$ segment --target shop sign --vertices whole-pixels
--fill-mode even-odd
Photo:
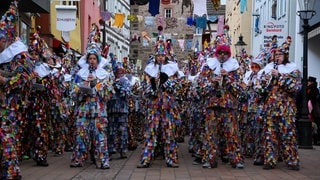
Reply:
[[[270,20],[272,21],[267,21],[266,23],[262,25],[262,33],[263,37],[264,45],[265,48],[269,48],[268,47],[272,41],[272,38],[275,34],[277,37],[278,42],[284,42],[286,37],[288,36],[288,32],[287,23],[286,24],[285,20]]]
[[[71,31],[75,29],[76,27],[76,17],[77,7],[75,6],[57,5],[55,6],[57,14],[56,21],[56,29],[62,31]]]

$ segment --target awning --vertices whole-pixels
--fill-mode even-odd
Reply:
[[[18,4],[18,6],[19,12],[23,12],[38,13],[46,13],[46,14],[50,13],[50,0],[20,0]],[[8,10],[10,3],[11,5],[12,0],[1,0],[1,4],[0,9],[1,12],[4,12]]]
[[[320,34],[320,27],[318,27],[314,29],[308,33],[308,39],[310,39]]]

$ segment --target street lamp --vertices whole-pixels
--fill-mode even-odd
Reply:
[[[298,122],[298,138],[299,148],[306,149],[312,149],[312,124],[308,117],[309,112],[308,110],[307,89],[308,67],[308,39],[309,25],[309,21],[316,13],[314,9],[315,1],[316,0],[299,0],[300,11],[297,12],[297,14],[303,22],[303,26],[302,24],[303,30],[303,69],[302,92],[302,105]]]
[[[240,34],[238,42],[235,44],[236,52],[236,56],[237,58],[241,58],[241,52],[244,47],[248,45],[243,41],[243,37],[242,34]]]

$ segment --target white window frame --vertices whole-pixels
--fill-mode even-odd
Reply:
[[[286,7],[287,9],[286,4],[286,0],[277,0],[277,18],[280,19],[281,19],[281,18],[286,16]]]
[[[169,18],[173,17],[173,10],[170,8],[165,8],[164,10],[164,14],[165,18]]]

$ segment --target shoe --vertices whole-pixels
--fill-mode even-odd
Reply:
[[[240,162],[236,164],[236,168],[241,169],[245,168],[244,167],[244,164]]]
[[[197,158],[194,159],[193,164],[194,165],[198,165],[202,163],[202,159],[197,157]]]
[[[108,165],[101,165],[100,169],[110,169],[110,166]]]
[[[81,164],[77,162],[70,164],[70,166],[71,168],[82,167],[82,164]]]
[[[73,147],[66,147],[65,150],[65,152],[72,152],[73,151]]]
[[[114,151],[110,151],[109,154],[116,154],[118,152]]]
[[[275,168],[269,164],[265,164],[263,168],[264,170],[268,170],[273,169]]]
[[[22,158],[24,160],[29,160],[30,158],[31,157],[27,155],[23,155]]]
[[[257,166],[261,166],[265,163],[264,162],[260,160],[256,160],[256,162],[255,160],[253,164]]]
[[[137,168],[149,168],[151,166],[149,164],[143,163],[144,164],[139,163],[137,166]]]
[[[39,160],[41,161],[37,161],[37,166],[41,166],[45,167],[49,166],[49,165],[46,160]]]
[[[120,158],[122,159],[126,159],[127,157],[126,153],[125,152],[121,152],[123,153],[120,153]]]
[[[204,168],[211,168],[211,164],[208,162],[205,163],[201,166]]]
[[[194,165],[198,165],[202,163],[197,160],[194,160],[192,164]]]
[[[228,156],[225,156],[221,157],[222,162],[224,163],[228,163],[229,161],[229,160]]]
[[[21,180],[22,178],[22,176],[20,175],[16,175],[18,176],[14,176],[13,175],[12,180]]]
[[[299,171],[300,169],[299,165],[290,165],[289,164],[288,169],[291,170]]]
[[[168,163],[167,162],[167,167],[178,168],[179,166],[179,164],[175,163],[170,164]]]
[[[61,156],[62,154],[62,152],[61,151],[57,151],[56,153],[55,151],[55,156]]]

